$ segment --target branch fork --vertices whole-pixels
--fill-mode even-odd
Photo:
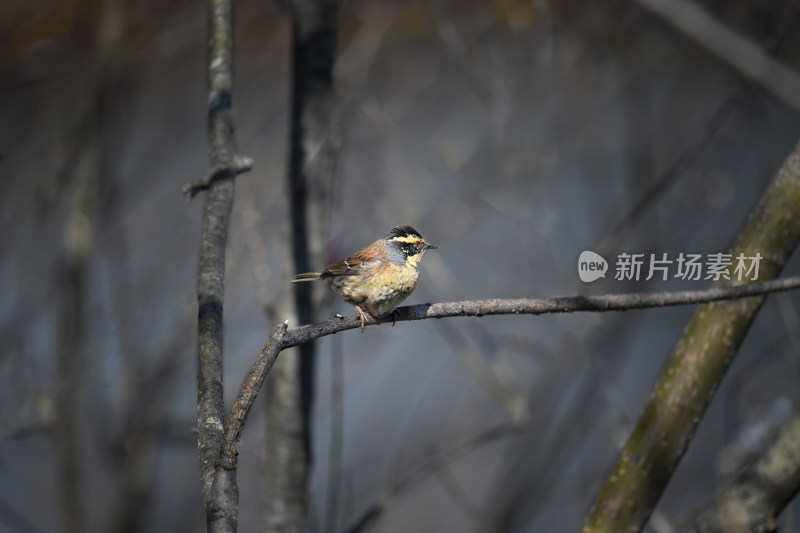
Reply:
[[[232,169],[226,165],[219,165],[212,167],[203,179],[189,183],[182,188],[182,193],[190,200],[194,198],[199,192],[208,190],[212,183],[217,180],[236,177],[240,174],[250,171],[254,166],[254,159],[245,156],[235,155]]]

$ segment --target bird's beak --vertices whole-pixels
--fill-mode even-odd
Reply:
[[[425,244],[425,250],[430,249],[438,249],[438,246],[433,245],[426,243]]]

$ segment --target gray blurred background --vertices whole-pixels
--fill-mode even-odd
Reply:
[[[800,115],[635,2],[534,1],[347,1],[340,5],[337,77],[344,140],[330,199],[327,260],[333,262],[369,244],[394,225],[411,224],[440,249],[426,254],[418,287],[407,303],[704,288],[706,281],[615,281],[612,274],[588,286],[577,277],[577,257],[584,250],[595,250],[611,261],[620,253],[712,253],[726,250],[770,179],[800,137]],[[207,173],[206,4],[194,2],[119,1],[110,20],[99,1],[13,1],[0,4],[0,221],[0,532],[61,531],[64,519],[63,477],[74,476],[88,531],[200,532],[205,527],[196,446],[196,282],[203,197],[187,203],[180,188]],[[366,511],[383,502],[371,532],[495,532],[576,531],[692,310],[687,307],[612,314],[492,317],[397,323],[320,339],[317,360],[309,531],[348,532]],[[236,52],[234,102],[239,151],[257,162],[253,171],[238,178],[228,244],[225,305],[225,400],[229,408],[247,371],[274,327],[262,307],[288,283],[284,243],[289,233],[286,193],[290,21],[271,1],[235,1]],[[770,296],[656,511],[656,523],[690,514],[796,408],[800,373],[798,295]],[[800,29],[796,1],[747,2],[702,1],[706,11],[792,68],[800,64]],[[265,431],[263,395],[246,425],[239,468],[240,531],[257,531]],[[66,401],[74,408],[78,471],[65,467],[60,415]],[[76,306],[68,275],[77,252],[87,273]],[[97,34],[119,43],[111,60],[98,63]],[[353,313],[353,308],[331,297],[319,317]],[[784,531],[800,531],[795,502],[780,519]]]

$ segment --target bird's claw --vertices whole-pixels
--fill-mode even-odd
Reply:
[[[365,326],[366,321],[367,323],[367,318],[365,313],[359,306],[355,306],[359,314],[362,334],[363,334]]]

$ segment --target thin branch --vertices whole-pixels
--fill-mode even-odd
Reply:
[[[686,171],[705,150],[707,145],[715,138],[718,132],[740,104],[742,99],[742,90],[737,90],[732,94],[726,97],[710,116],[701,133],[687,146],[682,151],[666,170],[650,184],[646,188],[634,204],[609,230],[594,249],[600,256],[605,256],[618,248],[621,242],[632,228],[636,227],[636,221],[673,185],[682,177],[686,175]],[[774,55],[797,16],[799,2],[795,1],[784,12],[780,18],[779,27],[767,40],[764,46],[766,55]],[[642,0],[643,5],[649,5],[647,0]],[[746,82],[742,80],[743,87]]]
[[[230,176],[230,167],[226,165],[218,165],[211,169],[203,179],[197,181],[191,182],[183,187],[182,192],[189,200],[193,199],[198,193],[209,189],[212,183],[216,180]],[[252,169],[255,163],[254,159],[244,156],[235,155],[234,160],[233,169],[236,176]]]
[[[479,522],[483,514],[481,510],[476,504],[471,501],[470,497],[454,477],[447,462],[442,462],[440,468],[434,470],[433,474],[435,475],[443,489],[453,503],[467,516],[477,522]],[[436,456],[436,449],[426,449],[429,462],[433,463]]]
[[[604,295],[543,298],[491,299],[416,305],[397,308],[394,317],[386,322],[400,322],[404,321],[465,316],[481,317],[490,315],[525,314],[536,315],[558,313],[617,311],[688,305],[756,296],[800,288],[800,275],[783,279],[745,285],[719,287],[697,290]],[[301,327],[287,332],[281,350],[327,335],[361,327],[357,314],[344,317],[336,317],[320,323]],[[383,323],[370,320],[367,326]]]
[[[387,510],[393,500],[412,489],[427,478],[448,465],[465,456],[488,445],[508,437],[518,436],[527,429],[526,425],[512,423],[495,426],[462,440],[449,449],[436,453],[426,461],[407,472],[398,482],[381,496],[360,515],[353,525],[346,529],[347,533],[363,533],[376,523]]]
[[[120,419],[126,421],[116,434],[111,436],[105,446],[116,487],[116,492],[105,531],[133,532],[143,530],[143,522],[148,508],[154,497],[154,475],[156,467],[157,443],[168,418],[164,408],[172,403],[168,399],[176,390],[175,383],[176,375],[185,361],[185,340],[194,326],[188,316],[182,318],[178,327],[174,328],[173,336],[152,365],[143,365],[140,360],[139,366],[131,371],[132,385],[128,391]]]
[[[700,135],[677,156],[669,167],[653,182],[648,185],[633,205],[622,217],[618,219],[596,247],[595,251],[602,256],[610,255],[613,251],[617,249],[622,241],[633,228],[637,227],[636,223],[673,184],[681,177],[685,176],[686,171],[703,152],[732,114],[740,99],[740,90],[733,95],[728,96],[711,115]]]
[[[398,308],[395,313],[394,322],[437,318],[518,314],[536,315],[558,313],[620,311],[696,304],[750,297],[800,288],[800,276],[788,278],[747,285],[708,288],[703,290],[666,292],[646,294],[614,294],[598,296],[582,296],[549,298],[493,299],[417,305]],[[361,327],[358,314],[344,317],[337,317],[318,323],[288,330],[286,323],[280,325],[268,341],[248,375],[226,425],[224,446],[217,464],[225,470],[235,469],[240,444],[239,440],[246,418],[260,388],[281,351],[332,334]],[[376,325],[376,321],[370,320],[366,326]]]
[[[530,416],[527,403],[523,397],[502,381],[491,367],[486,359],[470,342],[468,333],[474,335],[474,331],[463,330],[447,322],[443,322],[437,331],[442,339],[449,344],[452,351],[456,353],[460,361],[483,388],[491,395],[507,410],[514,420],[521,423],[527,420]]]
[[[39,533],[39,531],[24,512],[20,511],[16,506],[0,500],[0,523],[6,526],[8,530],[18,533]]]
[[[756,43],[726,26],[693,2],[688,0],[635,0],[641,5],[659,16],[698,44],[733,68],[741,75],[764,88],[796,111],[800,111],[800,75],[793,69],[773,58]]]
[[[278,326],[274,335],[270,338],[248,374],[239,396],[234,404],[225,429],[225,441],[217,464],[225,470],[232,470],[236,468],[236,463],[240,445],[241,431],[247,416],[256,398],[257,393],[271,369],[280,351],[288,347],[282,347],[282,341],[288,326],[284,323]]]

